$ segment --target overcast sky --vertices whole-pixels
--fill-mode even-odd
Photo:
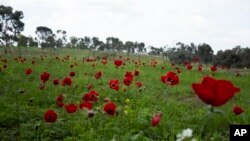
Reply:
[[[151,45],[156,46],[163,46],[167,45],[171,47],[178,41],[188,44],[193,41],[196,44],[205,42],[211,45],[214,51],[230,49],[238,45],[245,47],[250,45],[250,0],[1,0],[0,4],[11,6],[16,10],[20,10],[24,12],[24,16],[25,29],[24,34],[35,36],[35,30],[37,26],[46,26],[52,29],[54,32],[59,29],[66,30],[68,36],[75,36],[79,37],[90,36],[96,36],[103,40],[110,36],[117,37],[123,41],[133,41],[144,42],[147,46]]]

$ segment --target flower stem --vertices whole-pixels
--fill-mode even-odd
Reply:
[[[210,111],[212,113],[214,113],[214,108],[215,107],[211,106]]]

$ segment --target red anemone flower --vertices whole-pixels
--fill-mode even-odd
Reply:
[[[40,76],[41,81],[44,83],[49,80],[50,76],[50,74],[46,72],[43,72]]]
[[[31,68],[27,68],[25,73],[27,74],[25,75],[29,75],[33,73],[31,72],[33,72]]]
[[[90,83],[89,85],[88,83],[87,88],[89,90],[93,89],[93,87]]]
[[[201,83],[194,83],[192,84],[192,88],[202,101],[213,106],[220,106],[224,104],[234,96],[235,94],[236,93],[240,91],[240,88],[235,87],[230,81],[224,80],[216,80],[213,78],[206,76],[205,76],[202,81]]]
[[[214,66],[209,67],[212,69],[210,70],[214,72],[215,71],[217,71],[217,67],[213,65]]]
[[[102,61],[101,61],[103,65],[107,64],[107,60],[106,59],[102,59]]]
[[[87,101],[84,102],[79,105],[80,109],[82,109],[86,108],[90,110],[92,109],[93,105],[93,104]]]
[[[99,71],[95,74],[95,78],[98,79],[100,79],[102,75],[102,73],[103,72]]]
[[[132,84],[133,78],[134,77],[125,77],[123,81],[123,82],[126,86],[130,86]]]
[[[46,122],[53,123],[57,120],[57,113],[53,110],[49,110],[44,114],[44,118]]]
[[[240,107],[238,106],[234,106],[233,111],[235,114],[235,115],[239,115],[245,111]]]
[[[57,104],[58,107],[63,107],[64,106],[64,102],[60,101],[58,101]]]
[[[193,67],[190,63],[186,65],[187,70],[191,70]]]
[[[115,60],[114,63],[116,66],[117,67],[121,66],[123,63],[123,61],[121,60]]]
[[[166,75],[162,76],[161,77],[161,81],[164,83],[171,85],[177,85],[179,82],[179,77],[176,75],[177,74],[171,71],[169,71]]]
[[[115,90],[118,91],[119,91],[119,81],[117,80],[110,80],[109,84],[110,88]]]
[[[57,102],[61,101],[59,102],[63,101],[64,97],[61,93],[56,99]]]
[[[76,105],[72,103],[67,105],[66,104],[65,108],[68,113],[72,113],[76,112],[78,108],[77,105]]]
[[[202,65],[199,65],[198,67],[198,71],[201,72],[202,70]]]
[[[129,77],[133,78],[133,76],[132,72],[128,71],[127,71],[125,75],[125,77]]]
[[[177,73],[181,73],[182,72],[180,68],[176,67]]]
[[[91,91],[87,93],[83,96],[82,100],[90,102],[94,102],[98,101],[98,97],[99,95],[95,90],[91,90]]]
[[[74,73],[73,71],[69,73],[70,78],[71,77],[74,77],[75,75],[75,71]]]
[[[157,126],[160,122],[162,114],[160,113],[158,113],[154,115],[151,120],[151,125],[152,127]]]
[[[108,114],[112,116],[114,116],[116,112],[116,106],[113,102],[109,101],[111,102],[106,103],[104,107],[104,111]]]
[[[62,82],[63,87],[64,86],[67,85],[71,86],[72,82],[71,78],[69,77],[65,77]]]
[[[139,70],[135,70],[134,73],[135,76],[139,76],[139,72],[140,74]]]
[[[59,80],[58,79],[54,79],[53,82],[54,85],[58,85],[59,84]]]
[[[136,81],[136,85],[139,89],[143,84],[143,83],[139,81],[137,83]]]

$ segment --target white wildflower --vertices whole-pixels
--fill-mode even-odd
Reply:
[[[194,137],[191,141],[197,141]]]
[[[191,140],[192,141],[197,141],[195,138],[191,138],[193,139],[190,138],[193,136],[193,132],[192,129],[189,128],[185,129],[182,131],[182,133],[177,134],[176,138],[177,136],[177,140],[175,141],[182,141],[186,139],[187,138],[188,138],[191,139]]]
[[[182,135],[185,137],[192,137],[192,131],[193,133],[192,129],[188,128],[184,130],[183,129]]]

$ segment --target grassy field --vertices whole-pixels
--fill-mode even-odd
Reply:
[[[240,88],[240,92],[225,104],[214,109],[223,113],[209,113],[210,106],[200,100],[191,87],[192,83],[199,83],[204,76],[211,76],[210,65],[203,65],[203,69],[201,72],[197,71],[197,64],[193,63],[193,70],[188,70],[183,66],[171,66],[171,63],[159,57],[141,56],[128,56],[124,54],[118,54],[108,57],[106,65],[101,64],[102,59],[91,62],[83,61],[83,58],[92,57],[93,54],[87,51],[68,49],[53,51],[44,51],[37,49],[29,49],[22,52],[22,58],[18,58],[18,52],[13,50],[12,55],[4,55],[1,51],[0,94],[0,140],[24,140],[28,141],[35,140],[70,140],[93,141],[152,141],[159,141],[176,140],[179,133],[188,128],[192,129],[193,133],[193,137],[185,140],[192,139],[210,141],[223,141],[229,140],[229,124],[250,124],[250,95],[249,91],[250,85],[250,75],[247,69],[242,71],[237,78],[235,71],[218,68],[213,77],[217,79],[223,79],[231,81],[235,86]],[[95,113],[93,117],[88,117],[88,110],[79,108],[75,113],[69,113],[62,107],[58,107],[56,100],[59,94],[63,94],[65,105],[72,103],[79,105],[82,101],[82,96],[90,91],[87,87],[90,83],[94,90],[99,93],[98,101],[94,103],[92,111]],[[168,85],[161,82],[161,76],[166,74],[169,71],[176,71],[175,67],[179,67],[183,72],[177,73],[180,82],[175,86]],[[109,98],[117,106],[115,115],[111,116],[104,112],[105,98]],[[133,82],[129,87],[123,84],[124,75],[129,71],[133,72],[139,70],[139,76],[134,76]],[[50,109],[54,110],[57,114],[57,120],[53,123],[46,122],[44,119],[44,113]],[[71,77],[72,81],[72,86],[62,86],[62,81],[71,71],[75,72],[75,76]],[[39,89],[42,83],[39,76],[44,72],[50,73],[50,79],[46,82],[43,90]],[[120,88],[118,92],[109,88],[109,81],[113,79],[118,79]],[[151,119],[157,113],[162,113],[160,123],[156,126],[151,126]],[[234,115],[233,108],[236,104],[244,109],[244,113],[238,115]],[[126,65],[116,68],[114,64],[114,59],[119,59],[124,61]],[[95,77],[97,71],[103,72],[101,78],[97,80]],[[111,53],[96,52],[95,55],[101,57]],[[31,68],[33,72],[29,75],[24,74],[27,68]],[[135,85],[137,81],[143,82],[143,86],[139,88]],[[52,84],[54,79],[58,79],[61,83],[57,85]],[[155,67],[150,64],[153,58],[157,63]]]

